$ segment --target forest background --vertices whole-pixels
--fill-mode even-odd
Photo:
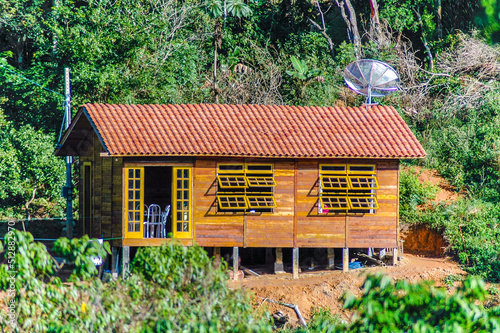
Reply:
[[[53,156],[54,148],[60,138],[63,118],[64,67],[71,69],[73,115],[82,103],[196,103],[273,104],[330,106],[360,106],[365,100],[345,87],[341,73],[346,65],[358,58],[371,58],[387,62],[401,74],[401,86],[398,92],[376,102],[396,107],[429,153],[426,159],[414,163],[439,171],[462,196],[454,203],[430,203],[436,190],[429,185],[418,183],[416,172],[404,171],[401,178],[401,222],[423,223],[442,232],[450,244],[450,249],[467,269],[492,281],[500,281],[500,187],[499,175],[500,131],[500,47],[500,2],[493,0],[472,1],[458,0],[365,0],[361,1],[249,0],[184,0],[94,0],[88,1],[0,0],[0,219],[63,217],[65,204],[60,194],[65,178],[63,160]]]

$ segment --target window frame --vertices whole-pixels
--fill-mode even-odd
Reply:
[[[192,167],[184,166],[176,166],[172,168],[172,225],[173,237],[180,240],[181,238],[188,239],[192,238],[193,224],[193,220],[192,216],[193,212],[192,205],[192,189],[193,185],[192,172]],[[187,198],[181,198],[179,202],[187,202],[187,209],[182,209],[180,210],[177,208],[179,200],[177,197],[179,191],[183,193],[187,192]],[[189,231],[178,231],[177,224],[179,223],[187,223]],[[186,188],[183,184],[180,189],[177,184],[180,179],[181,182],[188,180],[188,185]],[[182,218],[179,222],[178,216],[178,212],[182,213]],[[181,171],[181,177],[179,178],[177,174],[180,169]],[[186,170],[188,174],[187,177],[183,175]],[[183,219],[187,216],[187,220]]]
[[[219,210],[220,209],[225,211],[230,210],[244,210],[248,209],[248,204],[246,200],[246,196],[244,195],[235,195],[232,194],[228,195],[217,195],[217,198]],[[239,207],[232,207],[228,206],[226,209],[226,207],[222,207],[221,203],[221,199],[231,199],[229,198],[240,199],[241,197],[243,204],[244,202],[245,206]]]
[[[125,199],[124,208],[124,238],[138,239],[144,239],[144,233],[143,229],[144,219],[144,166],[127,166],[123,168],[124,172],[124,201]],[[129,209],[131,198],[130,200],[129,193],[131,191],[139,191],[139,200],[135,198],[135,192],[133,200],[134,202],[133,207],[139,207],[136,209]],[[134,224],[139,223],[139,231],[134,231],[136,230],[129,231],[129,226],[130,222]],[[131,211],[134,214],[139,213],[139,221],[129,221]],[[130,186],[130,179],[135,183],[139,179],[139,190],[135,187],[131,188]],[[132,169],[134,174],[132,178],[130,176],[130,172]],[[139,177],[135,174],[139,170]]]
[[[348,214],[353,213],[374,214],[379,207],[375,190],[379,189],[377,174],[376,164],[356,164],[352,163],[338,164],[319,164],[319,187],[318,210],[319,214],[338,213],[344,213]],[[333,183],[327,180],[335,177],[342,178],[347,181],[347,186],[343,187],[335,186],[324,186]],[[368,207],[363,207],[359,204],[359,200],[370,200]],[[339,204],[340,200],[345,200],[343,207]],[[337,199],[336,203],[331,200]],[[342,183],[337,180],[338,184]]]
[[[274,175],[274,164],[270,163],[221,163],[216,166],[217,176],[217,189],[216,198],[218,211],[227,213],[232,211],[237,212],[252,213],[257,210],[262,213],[267,212],[274,212],[274,208],[278,207],[274,195],[274,188],[277,184]],[[245,186],[221,186],[225,177],[244,177],[245,181]],[[224,199],[228,200],[228,198],[244,198],[245,206],[235,207],[231,207],[223,201]],[[232,169],[225,169],[224,166],[232,166]],[[257,204],[263,202],[268,203],[264,206]]]

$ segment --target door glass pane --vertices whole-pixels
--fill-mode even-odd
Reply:
[[[129,232],[133,232],[133,223],[128,223],[128,230]]]
[[[135,232],[140,232],[140,223],[136,223],[135,226]]]
[[[136,169],[135,172],[135,178],[140,178],[140,169]]]
[[[133,169],[129,169],[128,176],[129,178],[133,178],[134,176],[134,170]]]
[[[138,191],[135,191],[135,198],[136,200],[140,200],[140,190],[136,190]]]
[[[178,169],[177,172],[177,178],[182,178],[182,169]]]
[[[189,170],[188,169],[184,169],[184,178],[189,178]]]

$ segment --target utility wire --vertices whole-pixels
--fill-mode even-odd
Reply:
[[[37,83],[14,71],[2,65],[0,65],[0,67],[1,67],[17,76],[22,78],[39,87],[45,90],[49,91],[58,95],[63,98],[65,97],[61,94],[57,92],[43,86]]]
[[[62,103],[63,110],[64,109],[66,105],[66,104],[70,102],[61,94],[57,92],[43,86],[34,81],[29,79],[13,70],[10,69],[2,65],[0,65],[2,68],[29,82],[43,89],[56,94],[65,99]],[[61,139],[63,133],[63,129],[65,121],[65,117],[63,117],[63,120],[60,129],[59,137],[57,142],[59,143]]]

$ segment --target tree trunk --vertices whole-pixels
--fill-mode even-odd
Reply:
[[[358,29],[357,24],[356,14],[354,9],[350,1],[350,0],[335,0],[336,4],[340,8],[342,16],[347,26],[348,37],[354,45],[355,49],[356,57],[359,58],[361,57],[361,40]]]
[[[320,31],[322,35],[327,41],[329,50],[330,50],[332,58],[334,57],[334,44],[332,40],[328,34],[326,32],[326,28],[324,19],[324,15],[323,11],[322,11],[318,0],[316,2],[316,6],[321,19],[321,25],[320,25],[313,20],[309,18],[308,20]]]
[[[442,2],[441,0],[437,0],[437,25],[438,39],[443,39],[443,35],[442,18]]]
[[[370,0],[371,12],[371,20],[370,29],[375,36],[376,40],[379,40],[381,37],[380,28],[379,13],[377,0]]]
[[[415,14],[417,15],[418,21],[422,31],[422,40],[424,44],[425,49],[429,59],[429,66],[430,70],[433,70],[433,56],[427,41],[426,34],[424,30],[424,28],[422,18],[419,12],[420,11],[418,11],[414,9]]]
[[[222,27],[219,20],[218,19],[215,25],[214,40],[214,59],[213,80],[213,86],[214,102],[217,103],[219,102],[218,94],[217,75],[217,66],[218,46],[220,49],[222,42]]]

